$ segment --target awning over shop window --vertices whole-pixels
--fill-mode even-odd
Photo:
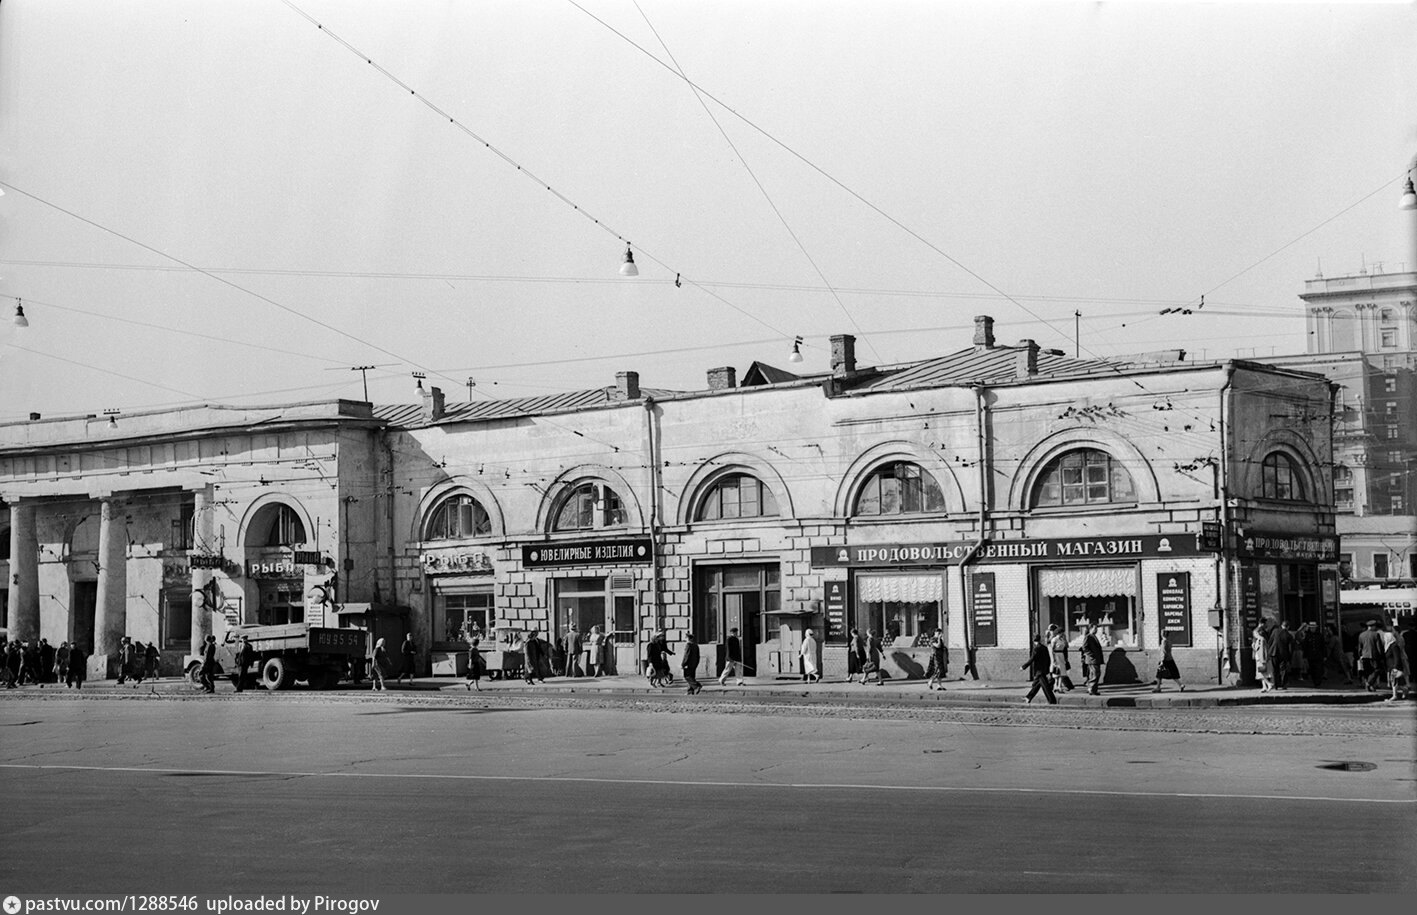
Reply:
[[[897,602],[908,603],[941,601],[943,596],[943,576],[939,574],[895,575],[873,575],[858,575],[856,580],[858,600],[865,602]]]
[[[1039,586],[1044,595],[1050,597],[1071,597],[1080,598],[1118,595],[1135,596],[1136,586],[1135,568],[1127,567],[1109,568],[1063,569],[1044,569],[1039,572]]]

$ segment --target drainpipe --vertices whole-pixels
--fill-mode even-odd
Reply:
[[[979,679],[977,668],[976,650],[971,641],[971,616],[969,612],[969,589],[967,583],[967,567],[983,547],[986,541],[986,529],[988,506],[989,467],[986,458],[984,386],[974,386],[976,426],[978,450],[979,488],[978,531],[976,540],[959,564],[960,571],[963,620],[963,637],[966,655],[966,672],[975,680]]]
[[[393,446],[388,432],[385,428],[378,433],[383,448],[388,476],[387,480],[385,506],[386,511],[389,587],[387,599],[390,606],[398,604],[396,580],[397,558],[397,539],[394,534],[396,484],[394,468]],[[371,618],[366,624],[373,628]],[[377,590],[378,577],[375,576],[375,586]]]
[[[649,530],[651,541],[651,556],[653,588],[652,596],[656,629],[664,627],[661,574],[660,513],[659,509],[662,474],[656,446],[658,432],[655,414],[655,402],[652,396],[646,396],[644,400],[646,412],[648,442],[647,446],[651,489],[649,496],[650,517]]]
[[[1215,560],[1216,575],[1222,627],[1220,637],[1222,647],[1217,658],[1217,682],[1223,684],[1223,665],[1232,632],[1230,620],[1230,582],[1232,571],[1230,557],[1231,522],[1228,479],[1231,447],[1229,437],[1233,405],[1233,381],[1235,368],[1233,362],[1226,364],[1225,380],[1219,392],[1221,452],[1216,473],[1218,492],[1217,514],[1221,529],[1221,549]],[[1245,653],[1243,643],[1236,652],[1235,668],[1240,670]],[[1239,631],[1243,640],[1244,626],[1240,620]]]

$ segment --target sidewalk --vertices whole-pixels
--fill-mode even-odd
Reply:
[[[480,695],[680,696],[690,701],[709,703],[717,699],[770,699],[784,702],[825,700],[835,702],[908,702],[945,706],[1021,706],[1030,685],[1028,681],[948,680],[943,690],[929,690],[923,680],[885,682],[879,686],[827,679],[810,685],[793,679],[749,678],[744,686],[721,686],[713,679],[702,680],[703,691],[690,699],[681,678],[667,688],[652,687],[643,676],[615,676],[599,678],[553,678],[531,685],[520,679],[482,680]],[[1258,687],[1233,687],[1210,684],[1189,685],[1182,693],[1170,682],[1160,694],[1149,685],[1103,685],[1097,697],[1078,689],[1058,696],[1060,706],[1088,708],[1118,707],[1139,708],[1209,708],[1244,705],[1353,704],[1382,703],[1391,690],[1369,693],[1361,686],[1332,681],[1317,689],[1306,683],[1262,694]],[[382,693],[374,693],[367,681],[358,685],[347,682],[331,692],[337,695],[361,694],[392,698],[401,693],[427,695],[443,694],[472,695],[461,678],[424,676],[410,685],[391,685]],[[114,680],[85,682],[83,694],[185,694],[198,692],[184,677],[119,685]],[[74,693],[61,684],[29,685],[12,690],[0,690],[0,696]],[[235,694],[229,680],[217,680],[218,693]],[[321,694],[298,685],[293,693],[313,695]],[[1035,707],[1047,706],[1041,693],[1032,701]]]

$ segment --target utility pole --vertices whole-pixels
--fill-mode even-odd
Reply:
[[[351,371],[360,371],[363,384],[363,396],[365,402],[369,402],[369,398],[367,384],[367,372],[377,367],[373,365],[364,365],[362,366],[351,367]]]
[[[1075,358],[1080,358],[1080,310],[1075,310]]]
[[[469,376],[466,381],[466,385],[468,389],[468,400],[470,403],[473,399],[473,389],[476,385],[474,377]]]

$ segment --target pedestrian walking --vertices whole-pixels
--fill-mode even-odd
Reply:
[[[1305,658],[1306,669],[1311,685],[1316,688],[1322,686],[1325,678],[1325,659],[1327,648],[1327,641],[1318,624],[1306,622],[1301,627],[1297,637],[1301,655]]]
[[[865,643],[864,638],[856,628],[852,628],[849,633],[847,648],[847,682],[853,682],[856,676],[861,675],[864,683],[864,673]]]
[[[467,633],[468,649],[468,656],[466,669],[465,686],[470,692],[474,688],[480,691],[480,681],[485,669],[485,661],[482,657],[479,646],[480,638],[475,632]]]
[[[18,643],[6,640],[0,648],[4,648],[0,653],[0,676],[2,676],[7,689],[17,688],[21,662]]]
[[[38,643],[31,641],[26,641],[23,646],[21,656],[21,669],[20,680],[21,684],[28,682],[42,685],[42,673],[40,669],[40,665]]]
[[[132,660],[131,664],[133,681],[135,687],[142,682],[145,677],[145,666],[146,646],[140,641],[134,641],[132,645]]]
[[[819,668],[817,645],[812,629],[807,629],[804,633],[803,640],[799,648],[799,655],[801,659],[803,675],[803,680],[808,683],[820,682],[821,678]]]
[[[544,675],[542,671],[543,660],[543,648],[538,629],[532,629],[525,636],[523,640],[523,654],[526,683],[532,684],[539,679],[544,684]]]
[[[1050,651],[1051,668],[1055,691],[1065,693],[1071,691],[1073,685],[1067,673],[1070,668],[1067,639],[1057,624],[1049,624],[1047,638],[1047,645]]]
[[[1287,689],[1287,679],[1290,667],[1293,662],[1295,643],[1294,635],[1288,630],[1288,621],[1282,620],[1270,630],[1270,654],[1273,665],[1273,679],[1275,689],[1282,690]]]
[[[729,629],[725,642],[725,664],[718,679],[719,685],[726,685],[726,679],[731,675],[737,677],[737,685],[744,685],[742,645],[738,635],[737,627]]]
[[[941,629],[937,627],[933,632],[929,641],[930,655],[929,665],[927,671],[927,688],[945,690],[944,681],[946,675],[948,663],[948,654],[947,641]]]
[[[1386,629],[1381,629],[1381,635],[1384,647],[1384,656],[1388,680],[1392,693],[1386,701],[1393,702],[1401,698],[1406,699],[1408,690],[1407,685],[1410,681],[1409,663],[1402,640],[1396,634]]]
[[[155,642],[149,642],[146,647],[144,653],[144,667],[146,679],[157,680],[160,664],[160,653]]]
[[[1102,681],[1103,661],[1103,649],[1101,643],[1096,634],[1097,628],[1096,624],[1086,624],[1084,630],[1085,634],[1080,650],[1084,670],[1085,686],[1089,694],[1095,696],[1099,694],[1099,688]]]
[[[70,649],[66,684],[80,691],[86,678],[87,668],[87,656],[79,642],[75,641],[71,644]]]
[[[67,640],[62,642],[56,651],[54,671],[57,683],[62,683],[68,686],[68,668],[70,661],[70,645]]]
[[[1358,672],[1368,692],[1376,692],[1378,683],[1385,677],[1385,654],[1379,629],[1379,622],[1376,618],[1367,621],[1365,630],[1359,634],[1357,640]]]
[[[1337,627],[1331,623],[1326,626],[1326,657],[1339,671],[1343,676],[1345,685],[1351,684],[1353,680],[1353,673],[1348,651],[1346,651],[1341,637]]]
[[[681,669],[687,684],[687,691],[689,695],[694,695],[701,691],[703,687],[696,677],[697,668],[700,661],[700,649],[693,633],[688,631],[686,637],[681,664]]]
[[[605,639],[601,625],[593,625],[586,642],[587,662],[586,675],[593,678],[603,676],[603,666],[601,656],[604,649]]]
[[[568,677],[578,677],[583,676],[580,666],[580,659],[583,649],[583,639],[577,628],[576,623],[569,623],[564,638],[564,646],[566,658],[564,675]]]
[[[386,689],[385,677],[389,671],[390,662],[386,646],[386,639],[380,637],[375,643],[372,656],[370,660],[370,671],[373,690],[381,691]]]
[[[405,637],[400,649],[402,660],[402,666],[396,679],[396,684],[401,683],[404,677],[408,676],[410,687],[414,686],[414,680],[417,657],[417,651],[410,631]]]
[[[243,635],[240,640],[240,644],[235,656],[235,669],[232,674],[233,684],[237,693],[243,692],[251,665],[256,661],[256,653],[254,648],[250,643],[248,636]]]
[[[673,650],[667,645],[667,635],[664,630],[659,630],[654,633],[647,646],[647,660],[650,668],[648,676],[652,685],[659,686],[666,686],[672,683],[673,678],[668,661],[668,656],[673,654]]]
[[[1256,672],[1256,677],[1260,680],[1262,693],[1271,691],[1274,687],[1272,677],[1273,671],[1270,653],[1270,642],[1262,621],[1254,631],[1252,637],[1251,650]]]
[[[216,648],[216,640],[214,635],[207,635],[204,645],[201,667],[199,673],[199,679],[201,687],[205,692],[211,694],[215,694],[215,678],[217,671]]]
[[[881,669],[882,651],[881,642],[872,629],[868,628],[865,638],[865,653],[862,671],[863,669],[862,683],[873,682],[877,685],[882,685],[882,673]]]
[[[1031,688],[1022,701],[1026,704],[1030,704],[1037,693],[1041,690],[1049,704],[1057,704],[1057,699],[1051,684],[1054,662],[1052,654],[1043,635],[1038,635],[1034,639],[1029,660],[1022,665],[1021,669],[1029,669],[1032,681]]]
[[[55,658],[55,650],[45,638],[40,638],[39,645],[40,680],[41,687],[49,682],[54,670]]]
[[[1173,680],[1178,683],[1179,691],[1184,692],[1185,687],[1181,680],[1179,671],[1173,656],[1169,633],[1162,631],[1159,647],[1161,651],[1161,656],[1156,671],[1153,692],[1162,692],[1162,680]]]
[[[125,635],[121,638],[118,650],[118,672],[117,683],[120,685],[133,676],[134,649],[130,637]]]

